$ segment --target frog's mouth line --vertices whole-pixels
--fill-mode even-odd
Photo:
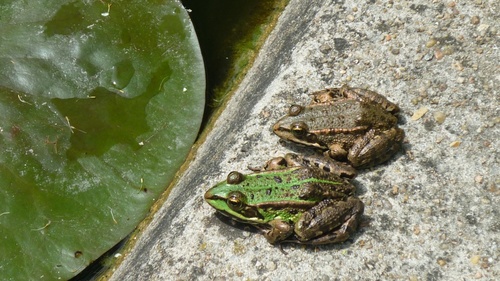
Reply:
[[[306,146],[311,146],[325,150],[327,146],[323,144],[313,140],[313,138],[316,138],[316,135],[309,133],[305,136],[305,140],[298,138],[291,133],[290,130],[280,126],[275,126],[277,127],[273,128],[274,133],[283,139],[287,139],[287,138],[292,142]],[[290,137],[287,136],[292,136]]]
[[[231,219],[241,223],[252,224],[258,225],[259,224],[265,223],[266,222],[262,219],[264,218],[250,217],[245,217],[242,215],[238,213],[230,213],[225,210],[218,210],[216,211],[227,217]]]
[[[314,147],[324,150],[328,149],[326,148],[328,147],[316,141],[312,141],[304,140],[297,138],[291,139],[291,140],[299,144],[303,145],[307,147]],[[315,139],[316,135],[308,133],[308,134],[307,138],[310,139],[314,137]]]
[[[212,195],[208,198],[207,202],[215,208],[220,213],[237,221],[244,223],[256,224],[265,223],[265,218],[258,210],[258,206],[250,206],[245,204],[241,209],[235,210],[226,205],[222,208],[217,208],[214,202],[221,201],[226,202],[227,198],[217,195]]]

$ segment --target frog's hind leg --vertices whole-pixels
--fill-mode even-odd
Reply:
[[[295,231],[297,239],[297,243],[304,244],[318,245],[322,244],[339,243],[343,242],[356,232],[360,218],[364,210],[364,204],[358,198],[352,197],[348,197],[345,201],[329,200],[325,200],[320,203],[303,214],[295,226]]]
[[[372,129],[365,135],[359,138],[350,149],[347,157],[352,166],[359,168],[367,168],[384,162],[390,159],[401,148],[401,144],[404,138],[404,131],[399,128],[393,128],[383,131]]]

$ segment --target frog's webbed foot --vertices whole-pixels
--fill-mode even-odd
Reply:
[[[288,153],[283,157],[275,157],[266,162],[264,166],[260,168],[256,168],[248,167],[250,170],[259,172],[264,171],[271,171],[284,169],[292,167],[297,167],[310,166],[308,162],[303,157],[293,153]]]
[[[255,172],[271,171],[284,169],[288,167],[291,167],[287,160],[283,157],[274,157],[266,162],[263,167],[252,167],[248,166],[247,168]]]
[[[329,173],[345,178],[353,178],[357,175],[357,171],[351,166],[345,163],[337,161],[327,156],[304,156],[298,155],[294,153],[288,153],[283,157],[276,157],[266,162],[264,166],[260,168],[256,168],[248,167],[250,170],[258,172],[279,170],[294,167],[303,167],[318,168]]]
[[[333,103],[337,101],[345,98],[344,94],[343,93],[342,88],[328,88],[314,92],[311,94],[312,98],[311,105],[316,104],[324,104]]]
[[[254,172],[261,172],[266,171],[266,167],[267,163],[263,166],[247,166],[247,170],[248,169]]]
[[[388,160],[401,148],[401,144],[404,138],[404,131],[399,128],[395,127],[384,131],[372,129],[369,131],[362,137],[358,139],[349,151],[347,158],[354,167],[361,168],[365,168],[382,163]]]

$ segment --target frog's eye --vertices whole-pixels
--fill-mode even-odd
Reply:
[[[308,125],[303,122],[297,122],[291,124],[291,129],[292,133],[296,136],[303,136],[307,134],[308,130]]]
[[[244,178],[244,176],[240,173],[236,171],[233,171],[229,173],[227,177],[227,183],[230,184],[238,184],[242,182]]]
[[[289,109],[288,115],[293,116],[297,116],[302,111],[303,107],[299,105],[292,105]]]
[[[228,206],[233,210],[236,211],[240,211],[244,207],[246,200],[246,198],[244,194],[238,191],[233,191],[228,194],[228,197],[226,201]]]

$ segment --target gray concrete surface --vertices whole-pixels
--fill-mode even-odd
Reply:
[[[454,1],[300,1],[292,0],[265,45],[254,66],[198,151],[195,159],[132,252],[114,274],[111,280],[474,280],[494,280],[500,276],[500,169],[499,165],[500,125],[499,12],[500,2],[495,0]],[[247,166],[258,166],[270,158],[291,151],[305,151],[281,142],[271,131],[270,126],[285,113],[291,103],[308,104],[310,91],[345,84],[355,87],[365,87],[383,94],[402,107],[400,127],[406,131],[404,150],[388,163],[360,173],[355,183],[359,188],[358,196],[365,202],[365,225],[351,241],[340,245],[312,246],[284,245],[286,255],[266,242],[262,235],[223,223],[203,199],[203,193],[233,170],[248,172]]]

